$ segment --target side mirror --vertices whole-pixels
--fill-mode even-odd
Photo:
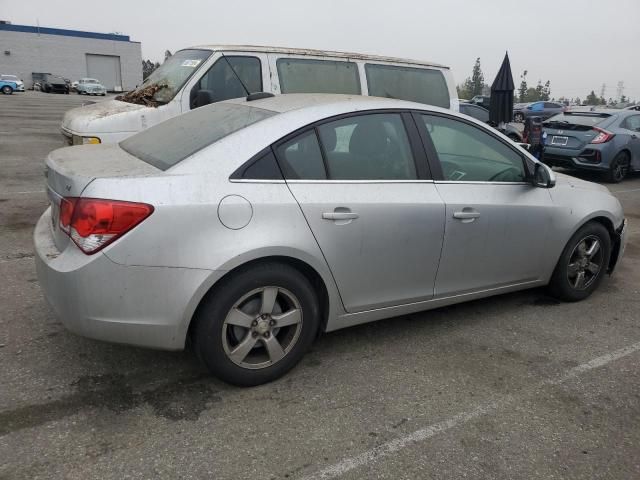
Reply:
[[[551,169],[542,163],[536,162],[534,170],[533,182],[534,186],[542,188],[552,188],[556,185],[556,180],[555,175]]]
[[[210,90],[198,90],[195,99],[193,103],[193,108],[198,108],[209,104],[214,103],[213,96],[213,92]]]

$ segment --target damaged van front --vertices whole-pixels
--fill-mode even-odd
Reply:
[[[97,144],[113,144],[151,126],[180,114],[183,110],[181,99],[183,86],[203,65],[213,52],[205,49],[188,49],[179,51],[170,57],[137,88],[112,100],[92,104],[69,110],[64,116],[61,129],[68,145]]]

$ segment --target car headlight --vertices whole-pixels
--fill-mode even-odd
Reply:
[[[72,144],[75,145],[97,144],[101,144],[101,139],[98,137],[84,137],[76,135],[72,135]]]

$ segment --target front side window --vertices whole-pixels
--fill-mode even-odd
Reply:
[[[488,133],[477,127],[459,120],[431,115],[421,115],[422,119],[434,145],[442,168],[444,180],[451,181],[504,182],[525,182],[527,177],[522,157],[509,147]]]
[[[229,99],[248,96],[244,86],[251,93],[262,91],[261,61],[256,57],[240,56],[224,56],[215,62],[215,63],[193,88],[191,97],[192,103],[192,109],[194,106],[193,101],[198,90],[206,90],[211,91],[213,102],[217,102]]]
[[[400,114],[391,113],[389,114],[373,114],[350,117],[319,125],[318,131],[325,154],[329,178],[335,180],[410,180],[417,179],[416,167],[407,134]]]
[[[353,62],[325,60],[290,58],[279,58],[277,62],[277,68],[280,84],[281,93],[325,93],[348,94],[361,94],[357,64]]]
[[[369,95],[397,99],[406,100],[448,108],[450,107],[450,99],[446,82],[441,71],[432,69],[386,65],[382,64],[365,64]]]

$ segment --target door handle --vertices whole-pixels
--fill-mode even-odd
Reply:
[[[326,220],[351,220],[359,218],[359,214],[352,212],[326,212],[322,214],[322,218]]]
[[[480,217],[480,213],[469,207],[465,207],[462,211],[458,211],[453,213],[453,218],[458,219],[465,223],[473,222],[475,219]]]

